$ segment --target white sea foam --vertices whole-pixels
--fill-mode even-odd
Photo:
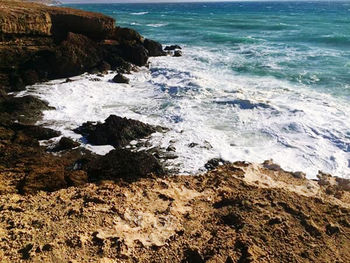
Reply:
[[[151,138],[151,144],[166,148],[171,142],[175,147],[179,158],[169,161],[169,166],[178,167],[182,173],[195,173],[203,170],[203,166],[209,158],[220,157],[229,161],[242,160],[260,162],[271,158],[285,169],[295,171],[304,171],[311,179],[320,170],[344,177],[350,177],[350,122],[350,107],[348,103],[329,95],[312,91],[301,84],[297,84],[269,77],[257,77],[235,74],[229,69],[232,62],[240,63],[239,53],[218,53],[214,50],[208,50],[200,48],[192,49],[185,48],[183,57],[178,58],[164,57],[152,58],[150,69],[143,68],[140,72],[128,76],[131,80],[130,85],[110,83],[115,73],[108,74],[99,82],[89,81],[90,75],[78,76],[75,81],[67,83],[56,81],[38,85],[27,91],[47,100],[57,110],[45,111],[43,124],[62,131],[64,135],[80,138],[70,130],[87,121],[104,121],[111,113],[149,123],[169,127],[170,131],[164,134],[156,133]],[[111,148],[99,148],[100,154],[107,151]],[[226,65],[218,73],[217,64]],[[189,143],[195,143],[195,147],[189,147]],[[98,149],[90,146],[94,150]]]
[[[151,27],[157,27],[155,28],[159,27],[162,27],[168,25],[167,23],[153,23],[155,24],[149,23],[151,24],[147,24],[146,26]]]
[[[148,12],[134,12],[129,14],[133,15],[144,15],[150,13]]]

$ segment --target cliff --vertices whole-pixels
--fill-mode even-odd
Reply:
[[[143,37],[134,30],[115,26],[115,20],[104,15],[67,8],[57,7],[50,7],[36,3],[0,0],[0,85],[11,91],[23,89],[26,85],[49,79],[68,77],[80,74],[87,71],[100,70],[101,66],[108,64],[113,70],[127,62],[141,66],[146,64],[149,56],[154,55],[163,55],[162,46],[155,42],[150,40],[145,41]]]

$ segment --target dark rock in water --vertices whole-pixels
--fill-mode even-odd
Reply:
[[[38,140],[47,140],[61,135],[61,133],[52,129],[39,126],[29,125],[25,125],[17,123],[14,123],[11,127],[12,129],[16,131],[20,131],[26,135],[27,136],[34,138]]]
[[[203,166],[208,170],[212,170],[221,165],[228,164],[229,164],[229,162],[224,160],[220,158],[214,158],[210,160]]]
[[[178,45],[169,45],[171,46],[166,46],[164,49],[164,50],[169,51],[177,50],[178,49],[183,49]]]
[[[119,57],[113,59],[113,65],[112,69],[117,71],[119,73],[129,74],[132,69],[132,65],[128,62],[127,62],[123,59]]]
[[[71,139],[66,137],[62,137],[55,147],[51,150],[54,152],[62,151],[64,150],[68,150],[79,146],[80,144],[77,142]]]
[[[138,178],[145,177],[149,176],[150,174],[161,175],[166,174],[163,168],[156,158],[150,154],[143,152],[132,152],[128,150],[122,149],[113,150],[104,156],[102,156],[95,160],[90,163],[87,171],[90,181],[106,180],[107,179],[112,180],[119,179],[130,180],[134,180]]]
[[[118,83],[122,83],[129,84],[130,80],[126,77],[120,73],[119,73],[113,78],[113,82]]]
[[[181,57],[182,56],[182,52],[179,50],[177,50],[175,51],[173,56],[176,57]]]
[[[91,78],[88,80],[96,82],[98,81],[102,81],[101,80],[100,78]]]
[[[166,150],[166,151],[170,152],[168,151],[175,152],[176,150],[176,148],[174,146],[170,145],[169,145]]]
[[[148,55],[151,56],[164,56],[166,53],[163,51],[162,46],[161,44],[155,41],[149,39],[145,39],[143,45],[144,43],[144,47],[148,50]]]
[[[130,141],[143,138],[157,131],[156,127],[135,120],[124,118],[115,115],[111,115],[102,123],[94,124],[90,122],[85,123],[80,127],[74,130],[77,133],[81,134],[87,138],[88,142],[97,145],[111,145],[115,147],[122,147],[127,145]]]

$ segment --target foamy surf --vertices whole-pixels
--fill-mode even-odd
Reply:
[[[349,177],[350,143],[349,123],[350,107],[346,102],[326,94],[306,89],[303,85],[269,77],[256,77],[234,74],[227,68],[217,72],[216,64],[228,60],[227,56],[222,57],[223,61],[214,53],[203,48],[184,48],[185,56],[180,58],[160,57],[151,59],[151,66],[128,76],[131,80],[130,85],[110,83],[115,73],[112,72],[95,82],[89,80],[92,76],[86,74],[75,78],[73,82],[54,81],[38,85],[28,91],[48,101],[56,110],[46,111],[42,122],[47,126],[60,130],[64,135],[79,138],[71,130],[87,121],[102,121],[112,114],[135,119],[148,123],[168,127],[169,131],[165,133],[156,133],[150,139],[151,145],[166,149],[170,145],[175,147],[178,158],[167,161],[168,167],[177,169],[182,173],[193,174],[204,171],[204,164],[211,158],[220,157],[229,161],[244,160],[254,162],[261,162],[267,159],[272,159],[286,170],[306,172],[309,178],[315,177],[319,170],[343,177]],[[99,149],[89,146],[93,150],[99,150],[100,155],[111,148]]]

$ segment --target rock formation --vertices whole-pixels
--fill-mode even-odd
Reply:
[[[20,90],[27,86],[43,80],[69,77],[97,68],[102,64],[108,63],[113,69],[123,66],[128,62],[141,66],[146,64],[149,56],[164,55],[161,44],[151,40],[146,40],[138,33],[132,29],[116,27],[114,19],[103,15],[67,8],[53,7],[32,3],[4,0],[0,0],[0,86],[4,86],[9,91]]]

